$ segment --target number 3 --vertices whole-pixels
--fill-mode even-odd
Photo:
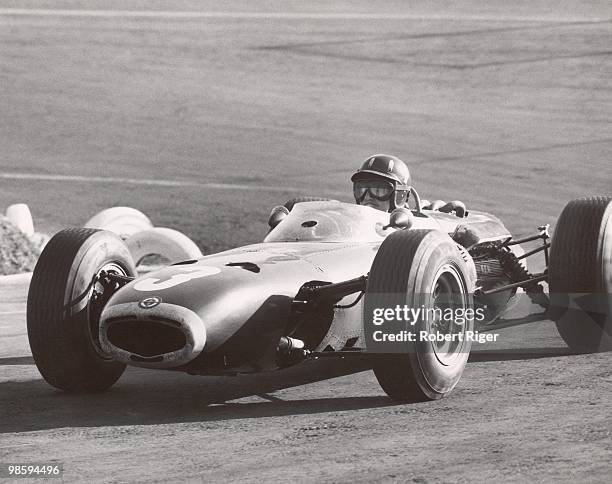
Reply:
[[[191,280],[216,274],[222,271],[218,267],[202,266],[199,267],[183,268],[184,273],[175,274],[166,280],[162,280],[155,278],[147,278],[136,283],[133,287],[135,290],[144,292],[161,290],[170,288],[187,282]]]

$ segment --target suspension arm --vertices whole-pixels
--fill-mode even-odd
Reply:
[[[483,291],[479,291],[480,294],[485,295],[493,294],[507,290],[524,286],[524,285],[538,282],[547,280],[549,276],[545,273],[541,274],[536,274],[532,277],[525,280],[487,290]]]
[[[357,292],[364,291],[366,286],[367,276],[360,276],[360,277],[337,283],[324,285],[308,289],[310,298],[323,299],[340,299],[350,294]]]
[[[134,280],[136,278],[132,276],[126,276],[111,272],[102,271],[100,274],[100,279],[102,280],[106,279],[110,281],[118,283],[120,287]]]

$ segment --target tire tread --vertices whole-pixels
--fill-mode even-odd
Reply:
[[[44,379],[55,387],[68,391],[89,392],[105,390],[113,384],[121,375],[125,367],[121,363],[91,359],[91,349],[83,345],[82,330],[74,325],[80,324],[64,310],[64,301],[74,259],[79,251],[92,237],[101,232],[99,229],[79,228],[69,228],[61,231],[50,240],[40,257],[34,270],[28,294],[27,315],[28,337],[35,362]]]

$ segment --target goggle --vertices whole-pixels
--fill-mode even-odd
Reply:
[[[353,186],[354,197],[357,203],[361,203],[365,198],[368,191],[371,197],[379,201],[385,201],[389,200],[395,191],[395,187],[389,183],[368,181],[356,181]]]

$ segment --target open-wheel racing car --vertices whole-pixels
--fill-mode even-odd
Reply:
[[[138,277],[126,244],[112,232],[92,229],[65,229],[54,236],[43,251],[33,274],[28,297],[27,314],[28,335],[36,365],[47,382],[61,390],[82,392],[103,391],[115,383],[127,365],[180,371],[200,375],[233,375],[285,368],[316,357],[370,357],[373,370],[384,391],[395,400],[414,401],[440,398],[452,390],[459,381],[469,356],[471,341],[466,335],[499,327],[500,317],[522,291],[544,310],[527,317],[532,320],[553,319],[566,343],[575,351],[597,351],[611,348],[610,297],[612,290],[612,197],[595,197],[573,200],[564,208],[551,241],[545,225],[534,235],[515,239],[496,216],[476,211],[467,212],[460,203],[447,205],[445,211],[401,208],[389,214],[367,207],[332,201],[293,200],[271,212],[269,232],[263,242],[173,264]],[[443,338],[401,338],[393,335],[381,340],[383,326],[372,317],[399,308],[471,310],[482,318],[449,319],[438,316],[393,322],[394,334],[442,334]],[[536,275],[528,271],[523,259],[536,253],[544,254],[546,270]],[[538,247],[525,253],[520,244],[540,240]],[[548,282],[549,292],[543,291],[542,281]]]

